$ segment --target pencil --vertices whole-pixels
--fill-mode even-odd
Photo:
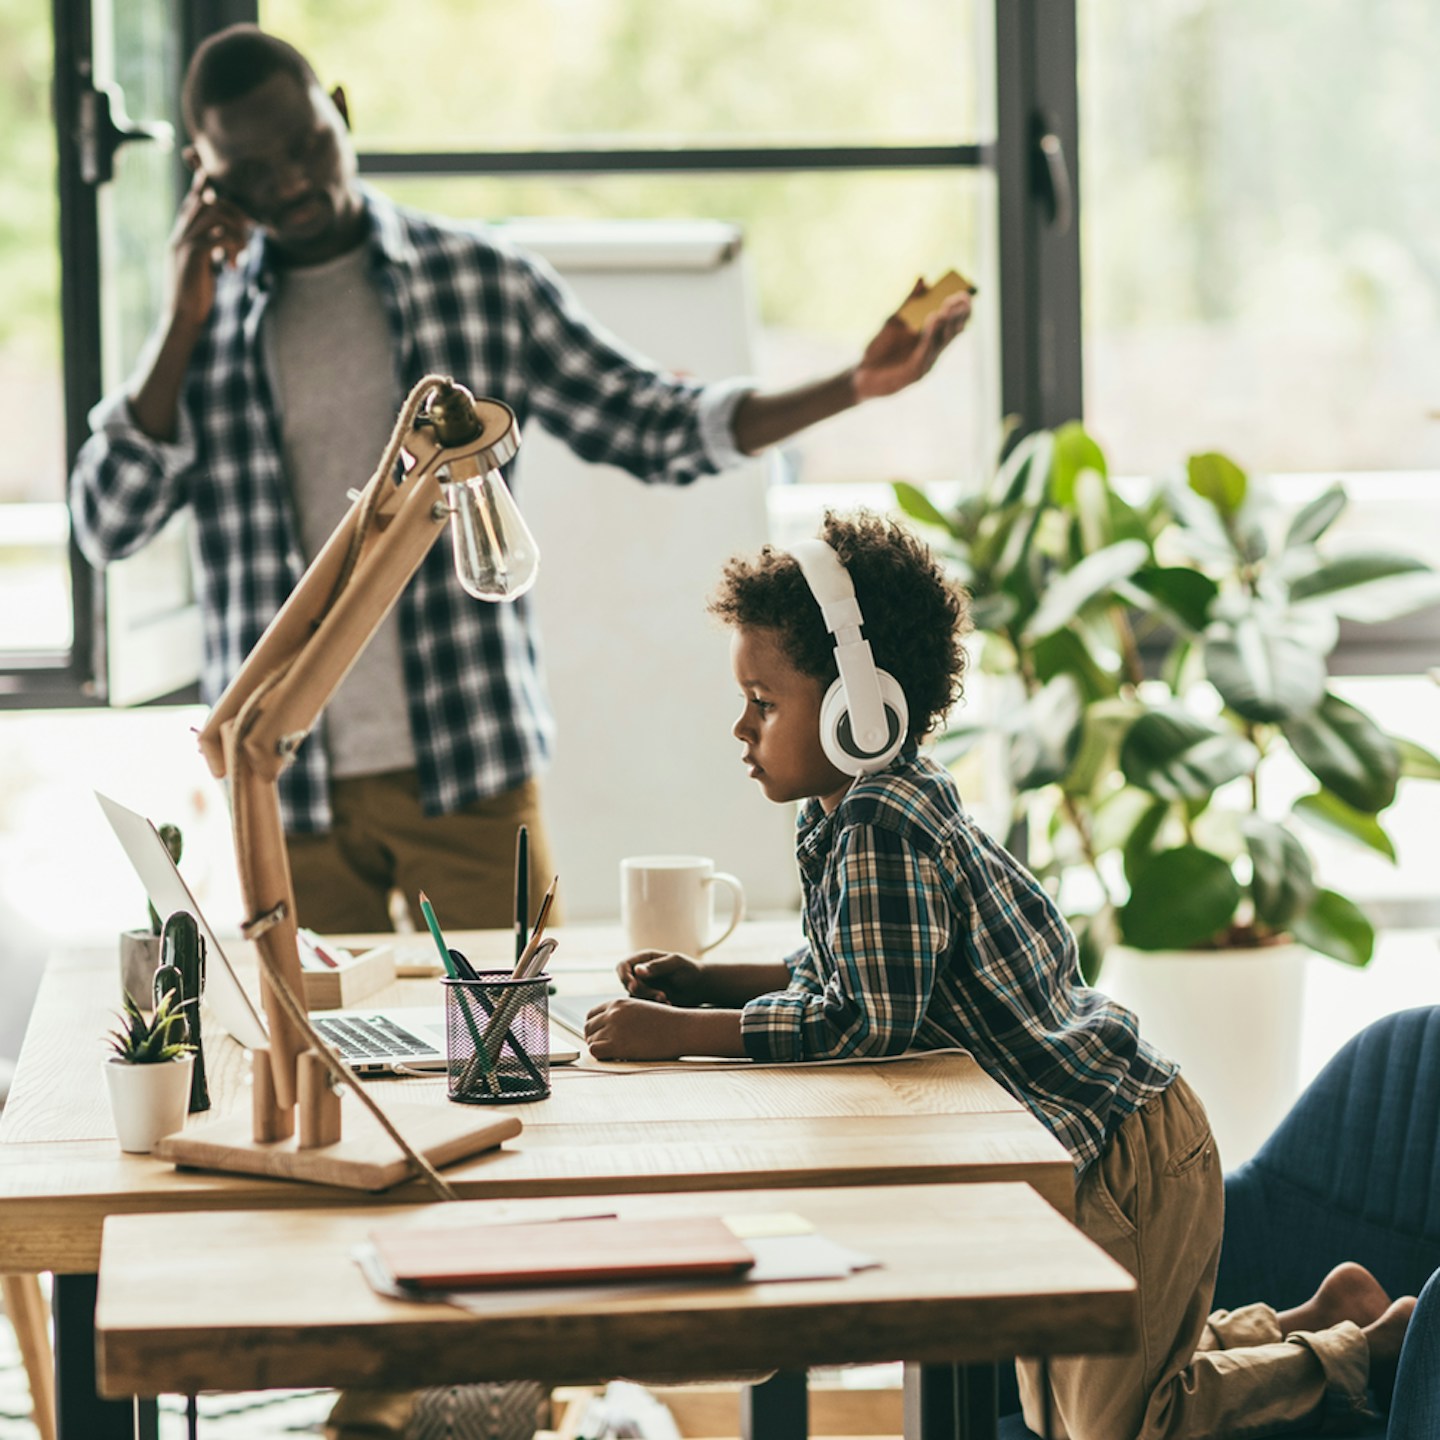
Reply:
[[[433,909],[425,892],[421,891],[418,896],[419,907],[438,951],[446,974],[450,978],[457,978],[457,972]]]
[[[493,1071],[493,1064],[480,1034],[468,1002],[468,997],[462,987],[457,989],[456,1000],[476,1048],[476,1057],[480,1065],[486,1089],[492,1095],[499,1093]],[[421,890],[418,897],[420,909],[441,957],[447,976],[453,980],[460,978],[428,896]],[[460,1089],[468,1089],[474,1072],[467,1066],[460,1079]]]
[[[528,943],[515,965],[511,978],[515,979],[524,978],[530,961],[544,934],[545,925],[558,883],[558,875],[553,878],[539,909]]]
[[[525,950],[528,937],[527,930],[529,909],[528,892],[528,827],[523,823],[518,826],[517,837],[515,877],[514,881],[515,959],[518,964]]]

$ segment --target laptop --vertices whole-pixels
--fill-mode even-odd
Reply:
[[[602,993],[575,995],[556,994],[549,997],[548,1008],[549,1018],[565,1030],[583,1040],[587,1014],[596,1006],[624,996],[625,992],[618,986],[612,990]]]
[[[207,948],[205,1001],[216,1022],[239,1043],[253,1050],[269,1045],[266,1022],[240,980],[154,825],[145,817],[96,791],[98,801],[156,911],[163,917],[182,909],[194,915]],[[323,1011],[310,1013],[309,1019],[326,1040],[333,1044],[346,1065],[358,1074],[404,1073],[409,1070],[443,1070],[446,1066],[446,1045],[442,1007],[412,1009]]]

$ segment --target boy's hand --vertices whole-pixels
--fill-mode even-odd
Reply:
[[[587,1017],[584,1037],[593,1057],[600,1060],[629,1060],[633,1061],[674,1059],[683,1053],[676,1032],[676,1018],[668,1005],[641,999],[618,999],[593,1008]]]
[[[617,968],[620,979],[628,994],[638,999],[676,1006],[689,1007],[704,1003],[709,997],[705,992],[705,964],[681,954],[649,950],[626,957]]]

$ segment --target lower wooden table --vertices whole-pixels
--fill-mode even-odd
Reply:
[[[1120,1352],[1136,1344],[1136,1299],[1133,1279],[1024,1184],[935,1185],[594,1196],[585,1201],[489,1201],[360,1212],[350,1209],[116,1216],[105,1222],[96,1321],[101,1390],[111,1395],[328,1386],[398,1388],[523,1378],[564,1384],[628,1376],[682,1376],[904,1360],[906,1369],[906,1434],[928,1440],[994,1436],[993,1363],[1013,1356]],[[794,1212],[822,1235],[881,1262],[844,1279],[579,1290],[503,1292],[472,1309],[383,1298],[365,1280],[351,1254],[378,1222],[426,1225],[557,1218],[598,1211],[627,1217]],[[957,1366],[991,1375],[989,1408],[958,1403]],[[782,1408],[750,1419],[755,1440],[801,1432]]]

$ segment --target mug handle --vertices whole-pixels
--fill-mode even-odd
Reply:
[[[745,900],[741,882],[732,874],[725,872],[717,872],[706,878],[704,883],[722,885],[730,890],[732,902],[731,914],[726,928],[717,936],[700,947],[700,953],[704,954],[727,939],[745,918]]]

